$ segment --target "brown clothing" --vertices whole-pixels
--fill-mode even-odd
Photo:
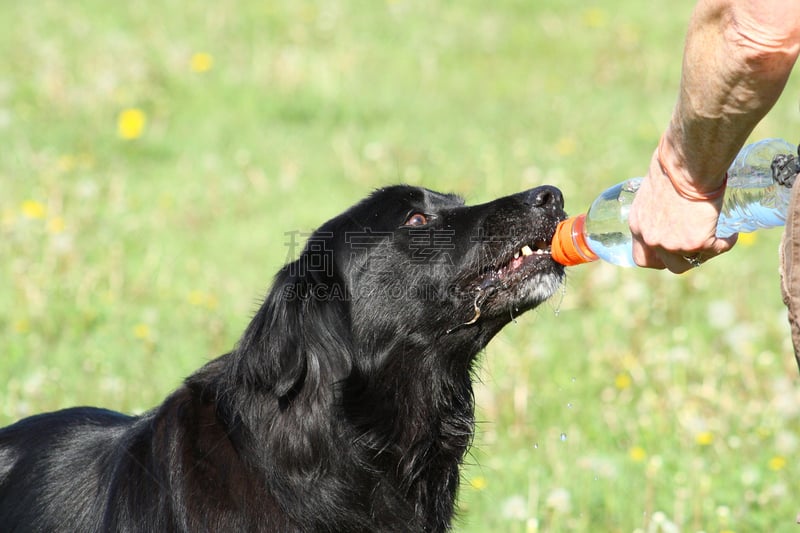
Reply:
[[[788,309],[788,317],[791,328],[792,341],[797,362],[800,370],[800,186],[794,186],[792,191],[785,229],[780,249],[781,288],[784,302]]]

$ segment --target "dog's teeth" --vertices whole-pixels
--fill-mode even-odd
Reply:
[[[513,257],[514,259],[518,259],[520,256],[520,252],[519,250],[515,252]]]
[[[521,248],[521,252],[523,256],[529,256],[533,254],[533,252],[529,246],[527,245],[526,245]]]

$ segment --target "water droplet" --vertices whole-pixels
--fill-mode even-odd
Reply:
[[[576,378],[574,377],[572,377],[571,380],[572,383],[575,383],[576,382]]]
[[[561,432],[560,439],[562,442],[567,440],[567,436],[566,433],[562,433]]]
[[[566,293],[566,284],[562,284],[560,298],[556,301],[551,300],[551,305],[553,310],[554,316],[558,317],[560,315],[561,309]]]
[[[535,448],[533,449],[538,449],[538,443],[534,443],[533,447]]]
[[[571,402],[568,402],[567,405],[567,407],[571,409],[573,405]]]

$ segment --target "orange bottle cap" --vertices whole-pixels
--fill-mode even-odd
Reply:
[[[569,218],[560,222],[557,227],[551,246],[551,255],[555,261],[565,266],[573,266],[597,260],[599,258],[591,249],[585,239],[584,232],[586,214],[581,214]]]

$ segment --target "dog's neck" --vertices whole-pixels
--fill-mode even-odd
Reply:
[[[316,346],[316,353],[304,355],[303,369],[288,390],[275,376],[275,354],[263,349],[271,344],[267,338],[229,355],[224,363],[219,409],[240,449],[247,454],[246,463],[261,471],[270,490],[289,499],[301,488],[306,493],[326,479],[337,480],[352,478],[352,487],[369,487],[373,494],[358,495],[364,500],[357,505],[385,506],[396,513],[407,513],[412,524],[422,516],[443,516],[428,507],[448,502],[448,515],[452,514],[459,480],[458,468],[473,436],[474,406],[470,373],[473,360],[483,344],[463,341],[455,351],[452,343],[399,341],[396,336],[394,342],[350,346],[357,352],[371,351],[363,359],[377,362],[371,367],[332,368],[330,360],[341,359],[333,345],[330,352],[320,351],[321,345],[305,340],[303,346]],[[352,489],[342,491],[340,506],[354,505]],[[443,525],[420,524],[420,530],[443,530]],[[255,397],[262,405],[243,407]],[[374,514],[375,509],[364,509],[365,513]]]
[[[279,500],[295,498],[299,491],[313,497],[314,487],[350,479],[349,487],[369,487],[362,495],[343,487],[335,506],[365,506],[364,513],[375,516],[373,506],[382,506],[395,513],[407,514],[411,525],[422,516],[448,516],[452,513],[459,479],[458,468],[473,436],[474,406],[471,379],[472,366],[478,353],[501,327],[484,320],[449,333],[443,328],[438,338],[424,338],[419,332],[391,330],[373,323],[360,331],[353,331],[349,305],[321,305],[285,291],[286,284],[277,284],[251,323],[236,350],[227,357],[213,379],[218,412],[247,463],[261,472],[269,491]],[[306,326],[317,321],[330,325],[319,338],[320,329]],[[421,524],[420,530],[445,529],[444,525]],[[450,508],[442,515],[443,501]],[[430,506],[439,506],[437,513]]]

